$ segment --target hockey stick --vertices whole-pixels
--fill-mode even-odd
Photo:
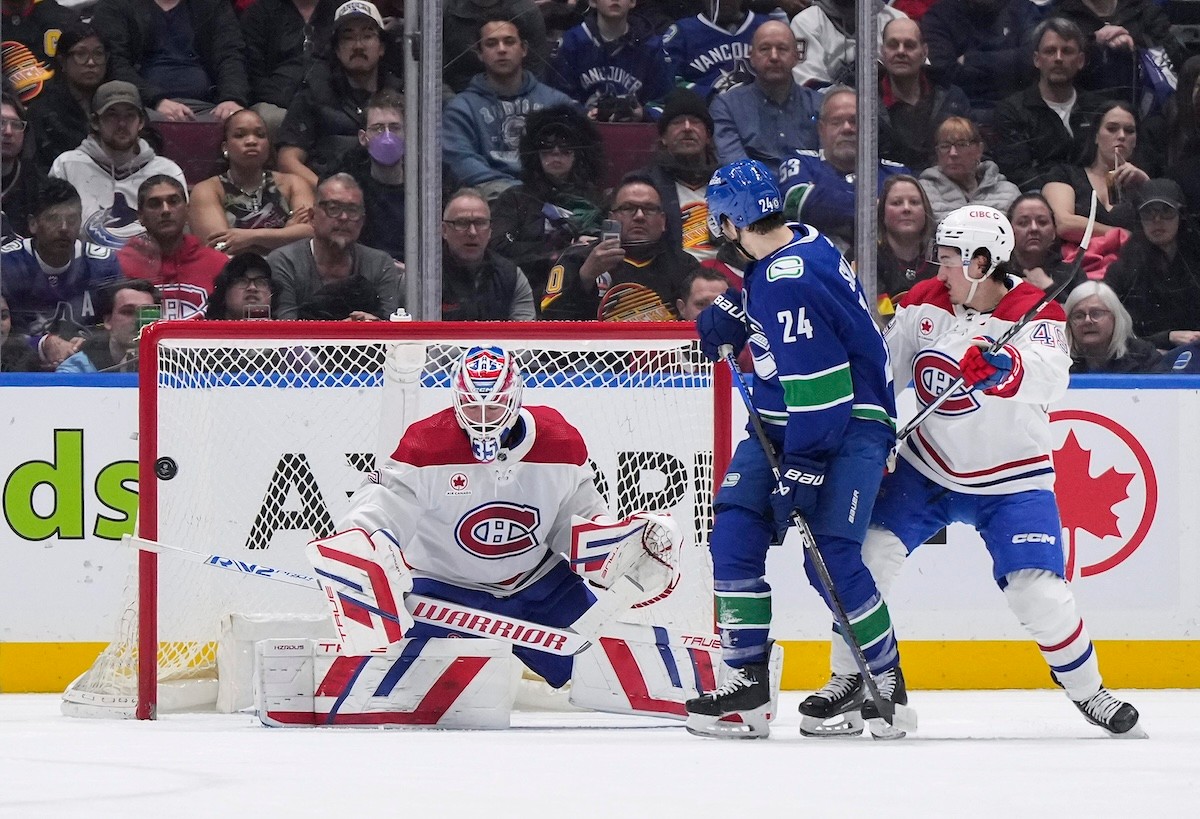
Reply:
[[[414,620],[560,656],[574,656],[591,646],[601,629],[631,604],[642,591],[629,577],[621,577],[608,593],[597,594],[597,602],[568,628],[556,628],[413,593],[405,594],[404,603]],[[323,588],[316,577],[218,554],[207,554],[126,534],[122,542],[133,548],[176,557],[193,563],[322,592]]]
[[[1063,291],[1079,272],[1082,267],[1085,251],[1090,242],[1095,224],[1097,205],[1097,195],[1093,189],[1091,199],[1089,219],[1077,255],[1067,276],[1051,290],[1046,291],[1041,299],[984,351],[985,355],[995,353],[1020,332],[1048,304]],[[902,428],[897,432],[897,442],[901,442],[915,431],[920,425],[965,384],[965,377],[960,375],[947,389],[940,393]]]
[[[791,522],[800,532],[805,553],[812,563],[830,603],[830,608],[853,655],[857,667],[872,700],[882,718],[891,726],[904,731],[916,731],[916,720],[911,711],[905,706],[895,704],[882,696],[872,676],[863,651],[852,629],[848,615],[836,589],[823,557],[820,553],[813,534],[805,519],[796,509],[791,510]],[[778,456],[763,427],[761,420],[741,375],[731,346],[724,345],[718,349],[731,370],[732,378],[746,407],[751,424],[770,465],[774,477],[782,490],[782,475]]]

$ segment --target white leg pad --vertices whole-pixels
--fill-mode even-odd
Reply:
[[[862,547],[862,560],[871,573],[881,594],[885,599],[902,568],[908,552],[902,541],[890,531],[882,528],[870,527]],[[835,632],[831,641],[831,669],[836,674],[852,674],[859,673],[849,646]]]
[[[1088,699],[1100,689],[1102,681],[1090,636],[1077,611],[1074,596],[1068,584],[1051,572],[1039,569],[1023,569],[1009,574],[1004,592],[1010,608],[1037,643],[1044,658],[1070,697],[1077,701]]]
[[[719,636],[712,634],[688,634],[661,627],[612,623],[589,648],[575,656],[569,698],[572,705],[598,711],[686,719],[685,701],[717,686],[716,676],[721,665]]]
[[[422,727],[481,729],[508,728],[518,680],[509,644],[485,639],[434,638],[426,640],[405,639],[376,654],[357,656],[344,654],[338,641],[296,640],[262,640],[256,645],[255,706],[259,719],[266,725]]]

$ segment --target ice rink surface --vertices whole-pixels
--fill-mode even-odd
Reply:
[[[56,695],[0,695],[0,817],[207,817],[540,817],[633,819],[682,816],[760,819],[778,817],[1057,817],[1121,817],[1128,819],[1200,816],[1200,691],[1120,691],[1140,709],[1149,740],[1114,740],[1086,723],[1061,693],[1050,691],[942,692],[912,692],[922,729],[904,740],[877,743],[866,737],[813,741],[797,734],[799,692],[785,692],[768,741],[719,741],[691,737],[678,723],[586,713],[517,713],[510,731],[467,732],[365,729],[267,729],[249,715],[171,715],[152,723],[84,720],[60,717]]]

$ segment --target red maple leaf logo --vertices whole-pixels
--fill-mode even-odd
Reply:
[[[1098,538],[1121,535],[1117,516],[1113,511],[1115,505],[1129,498],[1128,488],[1135,474],[1118,473],[1113,466],[1096,478],[1091,475],[1091,451],[1081,448],[1073,430],[1068,433],[1061,449],[1054,450],[1053,457],[1056,474],[1055,491],[1063,527],[1068,531],[1068,547],[1066,567],[1066,575],[1069,580],[1074,574],[1077,531],[1084,530]]]

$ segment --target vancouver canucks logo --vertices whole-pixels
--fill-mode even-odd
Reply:
[[[766,274],[767,281],[773,281],[788,278],[798,278],[804,274],[804,264],[803,259],[793,256],[789,256],[775,260],[767,267]]]

